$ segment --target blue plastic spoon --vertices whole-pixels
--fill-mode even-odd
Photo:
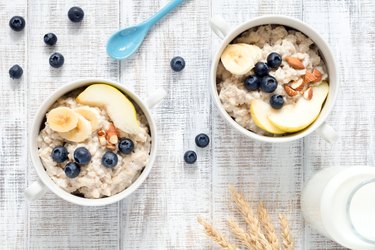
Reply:
[[[130,56],[135,53],[142,43],[149,30],[162,18],[171,11],[185,1],[183,0],[171,0],[170,2],[160,9],[160,11],[142,23],[138,25],[123,29],[113,34],[109,39],[107,43],[107,51],[108,55],[115,59],[121,60],[126,58]]]

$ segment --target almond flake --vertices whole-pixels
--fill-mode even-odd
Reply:
[[[304,91],[303,95],[306,100],[311,100],[313,96],[313,91],[312,87],[310,87]]]
[[[303,89],[304,88],[304,84],[305,84],[303,79],[301,78],[297,79],[299,80],[292,82],[294,83],[291,83],[290,87],[295,90],[299,91]]]
[[[286,57],[285,58],[285,59],[287,62],[292,68],[302,70],[300,69],[305,69],[305,67],[300,59],[299,59],[295,57],[292,57],[288,56]]]
[[[284,89],[288,95],[292,97],[297,95],[298,93],[299,92],[293,89],[289,86],[288,85],[284,85]]]
[[[316,77],[314,74],[309,71],[306,71],[306,73],[304,77],[304,82],[307,83],[315,82],[317,78]]]

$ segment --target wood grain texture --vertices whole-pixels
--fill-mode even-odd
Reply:
[[[228,184],[234,184],[251,201],[263,200],[275,222],[279,212],[285,213],[290,222],[297,249],[344,249],[313,231],[303,220],[300,209],[300,192],[305,182],[320,168],[336,165],[375,165],[375,95],[373,66],[375,62],[375,4],[369,0],[348,0],[344,1],[304,0],[293,1],[187,0],[185,4],[157,24],[147,37],[139,51],[131,59],[118,63],[105,55],[105,44],[109,35],[119,28],[141,22],[161,7],[167,0],[88,1],[26,0],[2,1],[0,3],[0,81],[1,85],[0,192],[0,249],[216,249],[195,220],[199,215],[211,222],[219,229],[228,232],[225,219],[237,214],[229,200]],[[341,86],[336,105],[328,120],[340,134],[340,142],[330,146],[316,135],[312,135],[303,140],[283,145],[262,144],[246,138],[231,129],[222,119],[211,102],[208,91],[209,71],[211,59],[221,41],[209,31],[208,20],[211,15],[221,15],[233,25],[263,14],[285,14],[303,20],[317,29],[330,44],[337,59]],[[120,81],[145,99],[162,86],[169,94],[162,103],[152,110],[158,127],[160,146],[156,162],[149,177],[141,188],[128,198],[116,204],[99,208],[86,208],[69,204],[50,193],[38,201],[30,203],[24,200],[23,189],[37,178],[27,153],[27,137],[33,117],[41,102],[56,88],[73,80],[87,77],[103,77]],[[81,6],[85,12],[83,24],[72,24],[67,17],[68,8],[75,5]],[[23,15],[27,22],[26,29],[19,34],[9,30],[8,21],[14,15]],[[65,65],[60,69],[52,69],[48,64],[48,57],[55,50],[65,55]],[[185,70],[179,73],[171,72],[169,60],[176,55],[184,56],[187,64]],[[211,139],[210,147],[203,149],[195,148],[194,136],[201,132],[207,133]],[[24,77],[16,82],[8,78],[8,69],[17,62],[24,68]],[[189,149],[197,150],[199,160],[195,166],[188,166],[183,163],[183,153]],[[50,49],[43,44],[43,34],[53,31],[58,37],[58,44]]]

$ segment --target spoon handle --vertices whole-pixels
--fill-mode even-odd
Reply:
[[[157,23],[157,22],[171,11],[184,2],[184,0],[171,0],[164,6],[155,14],[151,17],[145,21],[150,27]]]

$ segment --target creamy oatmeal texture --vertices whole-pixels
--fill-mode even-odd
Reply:
[[[285,104],[290,104],[295,102],[303,96],[297,95],[292,97],[286,94],[283,85],[297,80],[306,74],[306,70],[318,69],[322,74],[322,80],[327,79],[326,67],[322,59],[319,54],[318,49],[314,44],[312,40],[300,32],[293,30],[288,30],[283,26],[266,25],[251,29],[243,33],[235,39],[232,43],[244,43],[258,46],[262,52],[260,61],[267,62],[267,56],[272,52],[276,52],[282,56],[283,60],[281,65],[276,71],[270,70],[269,75],[275,77],[278,82],[277,89],[272,93],[267,93],[260,91],[248,91],[244,86],[243,80],[248,76],[254,74],[253,70],[244,75],[234,75],[225,69],[220,60],[217,71],[217,88],[223,107],[236,122],[245,128],[259,134],[266,135],[272,135],[256,126],[250,114],[250,104],[253,99],[261,99],[266,102],[269,102],[270,96],[276,94],[285,96]],[[292,68],[284,59],[287,56],[296,57],[302,61],[305,69],[300,70]]]
[[[99,139],[97,132],[93,132],[91,137],[80,143],[71,142],[63,139],[59,134],[51,129],[46,121],[45,127],[40,132],[38,140],[39,155],[47,173],[56,184],[68,192],[84,196],[86,198],[99,198],[113,195],[122,191],[132,184],[138,177],[147,163],[149,156],[151,145],[151,138],[145,116],[139,110],[137,116],[140,123],[140,132],[137,134],[126,134],[118,129],[119,138],[124,137],[131,139],[134,143],[134,152],[126,155],[119,153],[117,147],[113,152],[117,153],[118,159],[117,166],[111,169],[103,166],[101,160],[104,153],[108,150],[99,143]],[[68,152],[69,161],[73,161],[73,153],[75,149],[81,146],[86,147],[92,155],[91,162],[87,165],[81,167],[81,171],[76,178],[68,178],[63,170],[66,163],[57,163],[51,159],[51,153],[54,147],[60,145],[64,145]],[[58,107],[64,107],[75,108],[81,106],[73,97],[61,97],[49,110]],[[99,121],[99,126],[104,129],[108,128],[110,124],[110,119],[106,111],[100,108],[94,107],[98,113]]]

